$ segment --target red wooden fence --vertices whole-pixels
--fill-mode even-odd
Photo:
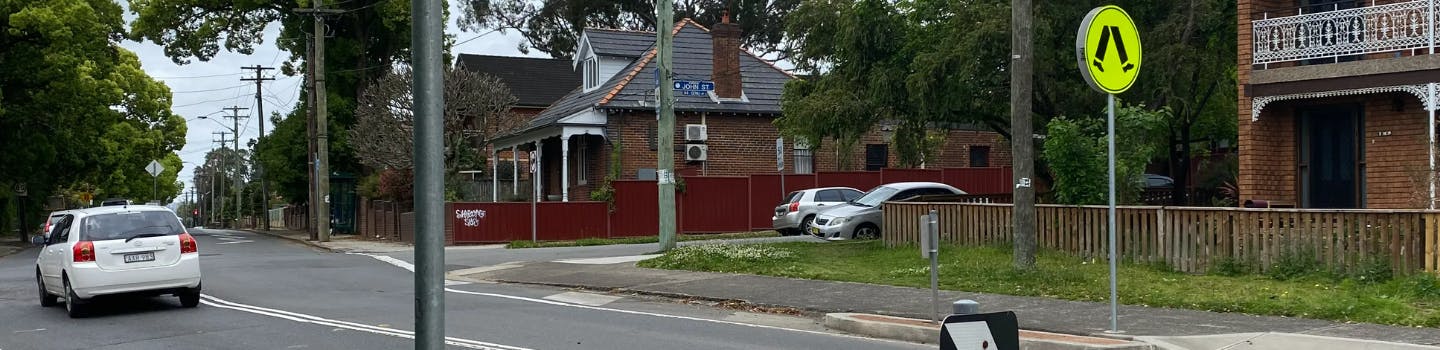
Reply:
[[[684,177],[685,192],[679,195],[680,209],[680,230],[685,233],[715,233],[748,231],[750,227],[747,213],[749,213],[749,177]]]
[[[941,170],[937,169],[887,169],[881,171],[883,183],[910,182],[943,182],[943,175]],[[865,191],[870,190],[866,188],[860,190]]]
[[[754,175],[747,177],[717,177],[683,176],[685,192],[677,193],[677,226],[680,233],[714,233],[769,229],[774,208],[787,192],[816,187],[851,187],[864,191],[884,183],[921,181],[944,182],[973,194],[1000,194],[1010,192],[1010,168],[967,168],[963,169],[887,169],[876,172],[824,172],[812,175],[786,175],[782,192],[779,175]],[[655,181],[624,180],[611,182],[615,190],[613,208],[605,202],[543,202],[538,205],[537,235],[539,240],[569,240],[585,238],[652,236],[658,233],[658,187]],[[506,203],[453,203],[452,223],[457,243],[489,243],[531,239],[531,204],[523,202]],[[383,226],[395,225],[382,219],[375,221]]]
[[[658,234],[658,186],[656,181],[626,180],[611,182],[615,190],[614,199],[614,211],[610,217],[609,223],[611,235],[615,237],[644,236],[653,236]]]
[[[816,174],[816,187],[850,187],[858,189],[862,191],[867,191],[884,183],[881,172],[855,171],[851,172],[821,172]]]

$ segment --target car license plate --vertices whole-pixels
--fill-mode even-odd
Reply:
[[[812,234],[820,234],[820,229],[816,227],[811,227],[810,230]]]
[[[151,261],[155,260],[155,256],[153,252],[145,252],[147,253],[128,254],[124,255],[124,262],[127,263],[142,262]]]

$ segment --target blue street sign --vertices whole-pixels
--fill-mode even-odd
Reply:
[[[702,92],[707,91],[713,91],[715,87],[714,81],[704,81],[682,80],[675,80],[673,86],[674,90],[681,91],[698,91]]]

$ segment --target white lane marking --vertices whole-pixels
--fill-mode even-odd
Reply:
[[[573,292],[565,292],[544,297],[544,299],[574,304],[593,306],[602,306],[621,299],[621,297],[591,293]]]
[[[244,243],[249,243],[254,241],[248,240],[238,240],[236,241],[231,241],[215,243],[217,245],[231,244]]]
[[[772,326],[685,316],[674,315],[619,309],[570,303],[541,299],[500,294],[468,291],[449,288],[443,290],[452,293],[492,297],[552,305],[611,312],[667,318],[687,320],[740,326],[811,334],[903,344],[914,344],[907,342],[878,338],[870,338],[845,334],[787,328]],[[349,254],[369,256],[413,272],[414,266],[407,262],[387,256],[358,253]]]
[[[45,331],[48,329],[44,328],[36,328],[38,329],[24,330],[19,330],[13,332],[15,333],[25,333],[38,332]]]
[[[274,317],[298,322],[315,324],[363,332],[392,336],[409,339],[415,339],[415,333],[411,331],[375,326],[323,318],[316,316],[255,306],[228,301],[206,294],[202,294],[203,301],[206,305]],[[527,348],[491,343],[475,340],[452,337],[445,337],[447,344],[466,348],[492,350],[533,350]]]
[[[489,266],[484,266],[450,271],[449,274],[462,275],[470,275],[479,273],[496,271],[501,270],[515,268],[523,266],[522,262],[508,262]]]
[[[613,264],[635,262],[660,256],[657,254],[653,254],[651,255],[621,256],[615,257],[594,258],[586,259],[574,259],[558,260],[554,262],[573,264],[587,264],[596,265]]]

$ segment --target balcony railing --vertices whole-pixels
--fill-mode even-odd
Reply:
[[[1252,22],[1253,30],[1253,64],[1260,64],[1337,57],[1425,48],[1430,48],[1434,46],[1433,29],[1436,16],[1431,0],[1418,0],[1406,2],[1256,20]]]

